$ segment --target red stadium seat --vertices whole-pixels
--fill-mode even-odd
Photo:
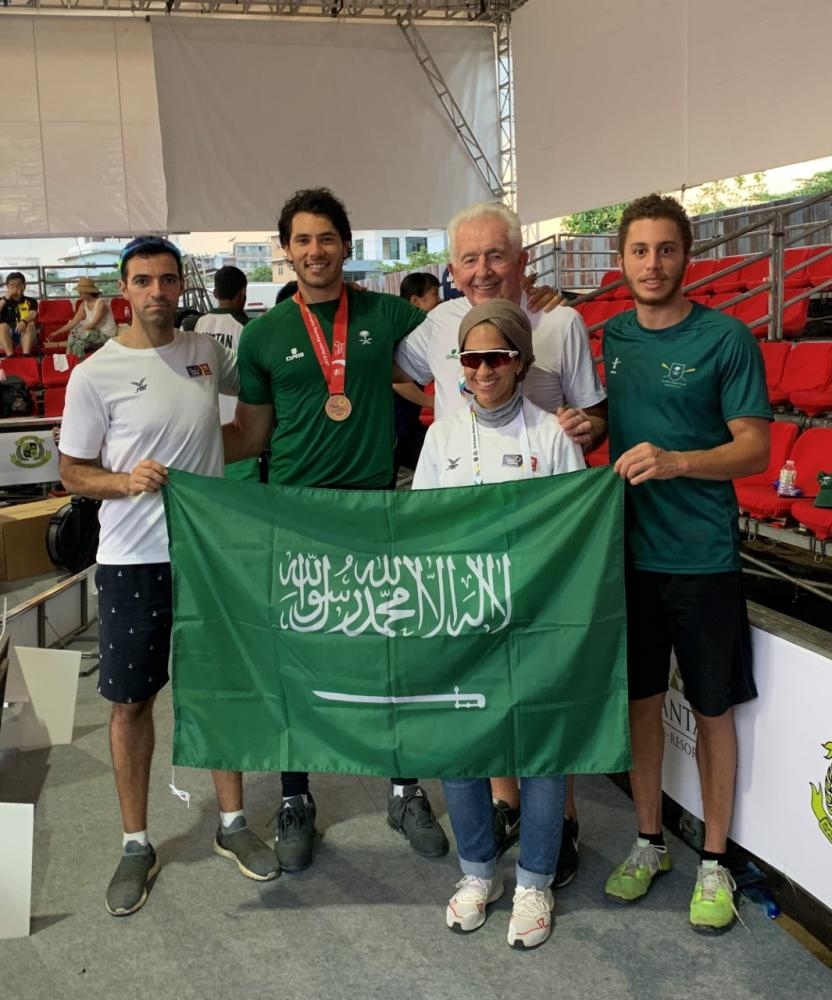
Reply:
[[[610,464],[609,443],[608,437],[591,452],[585,456],[586,463],[590,467],[596,467]]]
[[[731,310],[732,314],[747,325],[754,336],[760,337],[766,335],[768,331],[768,322],[759,322],[769,312],[769,298],[767,292],[759,293],[737,303]]]
[[[741,489],[747,486],[760,485],[764,486],[771,490],[778,478],[779,473],[792,451],[799,432],[799,425],[783,421],[774,421],[770,427],[771,441],[770,458],[768,466],[763,472],[735,479],[734,484],[739,499]]]
[[[73,355],[66,355],[69,365],[69,369],[65,371],[60,371],[56,369],[54,359],[54,354],[45,354],[42,359],[41,378],[44,388],[59,387],[66,386],[71,370],[78,362],[78,358]]]
[[[110,300],[110,304],[113,315],[117,324],[130,324],[132,316],[129,304],[126,299],[120,296],[116,296]]]
[[[707,277],[711,276],[719,261],[712,259],[691,259],[685,274],[684,284],[688,285]],[[692,295],[708,295],[712,293],[710,283],[706,283],[693,291]]]
[[[425,406],[421,409],[419,419],[420,423],[427,428],[434,422],[434,408]],[[435,383],[431,381],[424,386],[424,391],[427,396],[435,396]]]
[[[832,246],[826,245],[818,245],[811,248],[812,252],[811,256],[815,256],[826,251],[830,251],[828,255],[819,260],[806,265],[808,273],[810,286],[815,286],[825,281],[832,279]]]
[[[745,290],[745,286],[740,278],[741,270],[737,270],[729,274],[721,276],[717,275],[713,276],[709,286],[714,294],[731,293],[729,292],[737,293]],[[742,261],[743,256],[731,256],[719,259],[716,263],[717,267],[714,269],[720,271]]]
[[[826,540],[832,535],[832,508],[820,508],[814,506],[813,500],[807,499],[799,499],[792,505],[791,515],[798,523],[807,528],[819,539]]]
[[[40,300],[38,308],[38,321],[40,325],[40,340],[42,352],[59,351],[63,349],[60,345],[50,341],[48,337],[74,317],[75,310],[71,301],[65,298],[47,299]]]
[[[763,355],[766,377],[766,384],[770,394],[778,387],[783,375],[786,360],[792,348],[790,343],[783,341],[760,341],[759,345]]]
[[[804,262],[816,252],[814,247],[795,247],[786,249],[784,255],[784,287],[791,290],[798,289],[804,289],[810,286],[811,282],[810,272]],[[793,270],[792,274],[786,274],[789,270]]]
[[[796,392],[825,390],[832,375],[832,343],[822,343],[802,342],[795,345],[786,358],[783,374],[779,385],[769,393],[772,404],[779,405],[788,403],[792,394]]]
[[[613,269],[605,273],[602,279],[600,286],[602,293],[600,299],[608,299],[613,298],[618,299],[623,298],[628,299],[632,297],[629,288],[625,285],[615,289],[611,292],[603,291],[607,286],[621,279],[622,275],[621,271]]]
[[[828,469],[832,463],[832,428],[809,428],[797,437],[790,456],[795,463],[797,471],[796,484],[804,498],[813,498],[818,494],[817,473]],[[745,484],[736,486],[737,498],[741,510],[758,519],[782,518],[788,516],[798,498],[778,496],[772,484]]]
[[[718,293],[711,296],[711,300],[708,304],[710,308],[725,312],[725,315],[735,315],[736,305],[729,306],[726,310],[723,307],[724,303],[735,298],[737,293]]]
[[[65,386],[45,388],[43,396],[43,415],[46,417],[57,417],[62,416],[64,407],[66,388]]]
[[[13,375],[21,378],[26,385],[31,388],[40,384],[40,373],[37,359],[33,357],[19,356],[21,357],[5,357],[0,365],[7,375]]]
[[[809,299],[806,298],[784,307],[783,316],[783,336],[791,339],[795,339],[801,336],[805,329],[808,316]],[[785,295],[788,300],[790,293],[787,289]],[[795,294],[798,289],[793,289],[790,294]]]

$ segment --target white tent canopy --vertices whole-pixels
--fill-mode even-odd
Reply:
[[[397,25],[322,21],[238,22],[218,19],[158,18],[152,21],[78,17],[3,17],[0,50],[6,88],[0,118],[7,141],[0,152],[0,234],[6,237],[165,231],[269,229],[286,197],[299,187],[327,185],[343,198],[361,228],[443,227],[458,206],[490,196]],[[492,163],[498,158],[497,101],[492,30],[485,26],[437,27],[419,27],[435,61]]]
[[[232,18],[180,16],[87,16],[79,9],[30,15],[3,7],[0,52],[4,73],[0,162],[0,235],[7,237],[207,230],[272,229],[279,206],[298,187],[326,184],[343,198],[360,228],[443,227],[459,207],[491,196],[397,25],[358,18]],[[825,125],[832,68],[824,50],[832,19],[829,0],[631,0],[529,0],[513,13],[518,208],[528,222],[637,196],[832,153]],[[490,24],[419,22],[418,29],[485,154],[496,168],[500,143],[493,31]]]
[[[512,35],[515,82],[518,206],[522,218],[533,222],[636,197],[654,190],[676,190],[716,179],[830,155],[832,143],[827,123],[832,82],[832,63],[827,52],[832,25],[832,4],[825,0],[639,0],[531,0],[513,16]]]

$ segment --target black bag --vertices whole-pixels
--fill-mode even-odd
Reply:
[[[0,418],[21,417],[29,416],[36,410],[33,398],[23,379],[15,375],[8,375],[5,379],[0,382]]]
[[[75,496],[51,517],[46,540],[48,554],[53,563],[73,574],[81,572],[95,561],[99,532],[98,512],[100,505],[100,501]]]

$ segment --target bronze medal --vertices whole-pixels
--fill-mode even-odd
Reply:
[[[345,394],[333,394],[328,397],[324,408],[327,416],[331,419],[339,422],[345,420],[350,416],[352,409],[352,404]]]

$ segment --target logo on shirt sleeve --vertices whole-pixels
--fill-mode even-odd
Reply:
[[[195,378],[207,376],[211,376],[212,372],[209,364],[205,363],[201,363],[199,364],[187,365],[186,370],[191,378]]]
[[[502,458],[502,467],[522,468],[523,464],[522,454],[504,454]]]

